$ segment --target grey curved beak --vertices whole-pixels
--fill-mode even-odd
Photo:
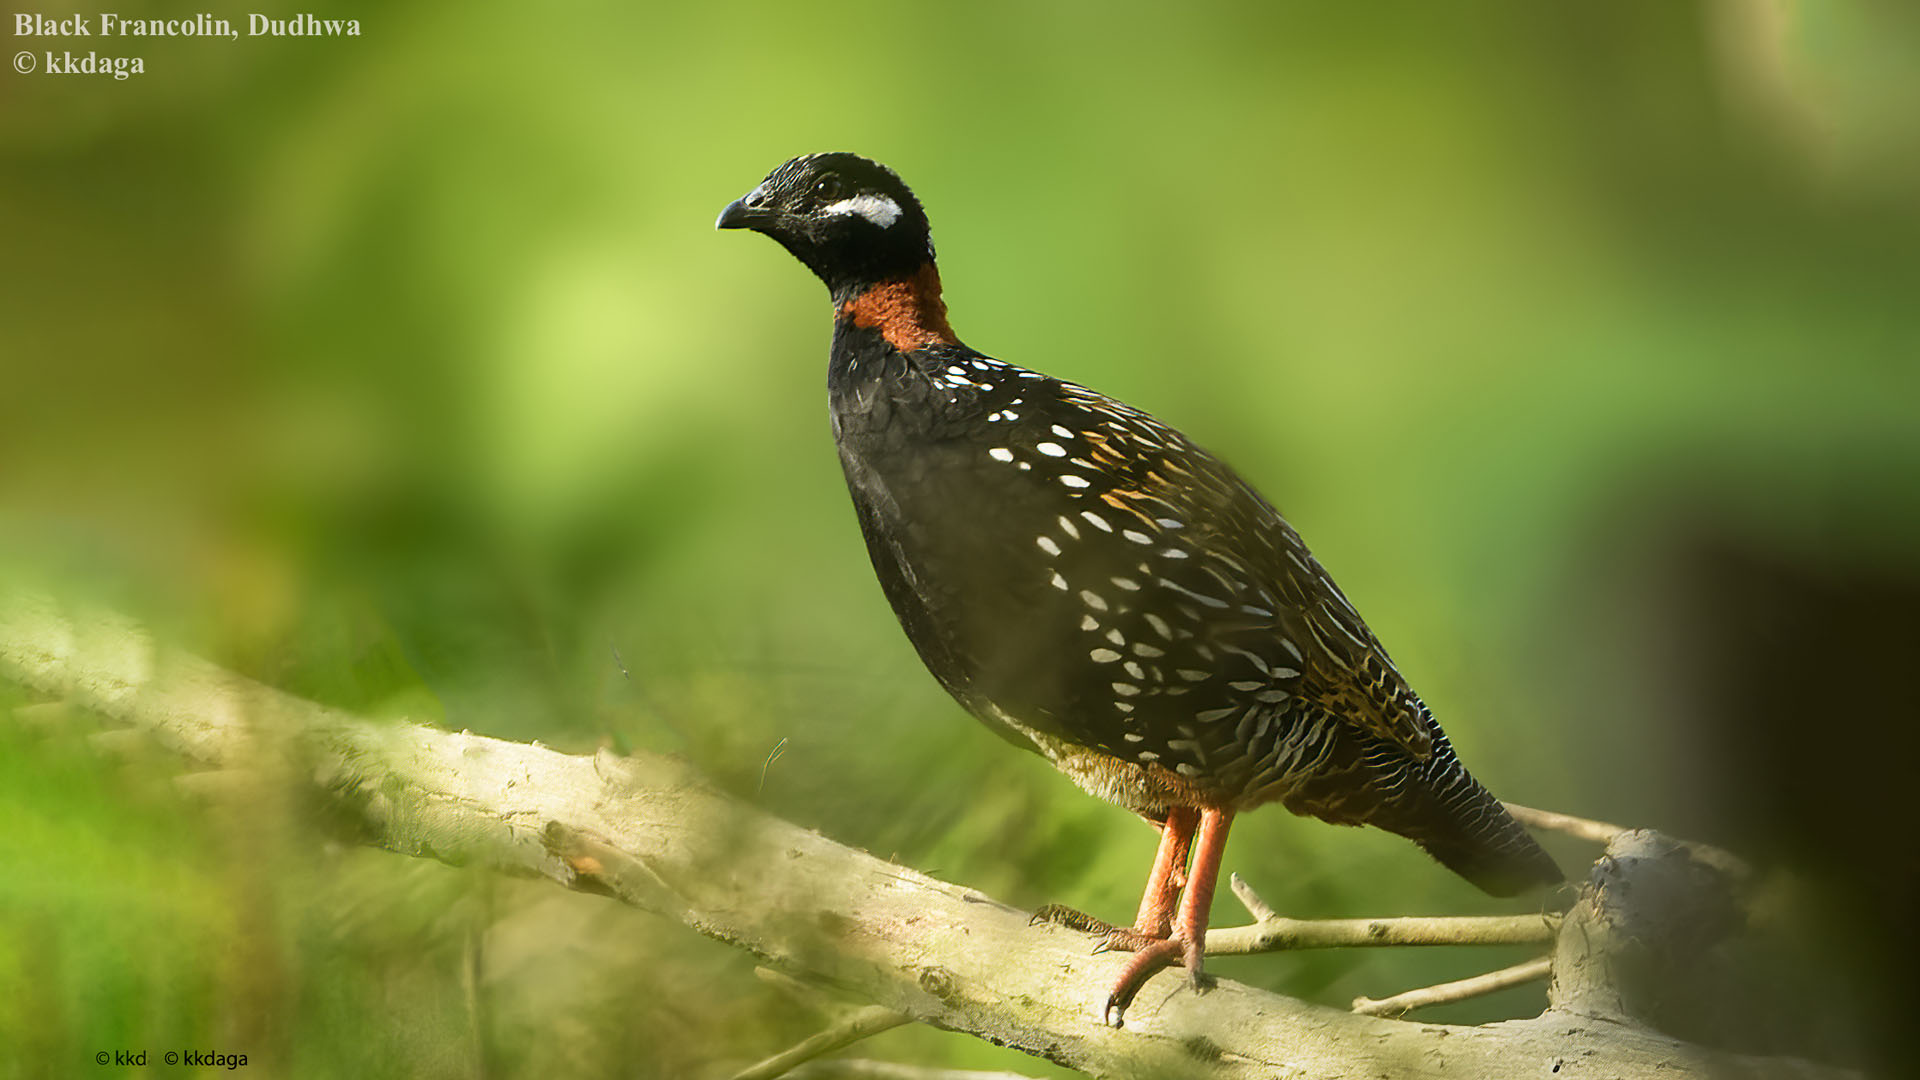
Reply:
[[[741,228],[758,229],[779,219],[780,215],[775,211],[768,208],[764,183],[724,208],[716,221],[716,229],[736,229]]]

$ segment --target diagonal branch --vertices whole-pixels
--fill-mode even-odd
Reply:
[[[911,1018],[878,1006],[866,1006],[826,1030],[735,1075],[731,1080],[776,1080],[809,1061],[885,1031],[911,1022]]]
[[[157,644],[138,626],[114,615],[69,612],[44,597],[0,597],[0,676],[128,723],[198,762],[227,769],[276,762],[358,819],[369,842],[403,853],[545,876],[570,887],[609,894],[756,954],[771,967],[837,987],[887,1010],[1020,1049],[1098,1077],[1233,1078],[1373,1075],[1507,1077],[1542,1075],[1544,1062],[1558,1062],[1556,1077],[1848,1077],[1852,1074],[1791,1060],[1742,1057],[1690,1044],[1627,1021],[1590,993],[1583,1008],[1477,1028],[1408,1023],[1326,1008],[1224,981],[1197,995],[1175,971],[1150,981],[1123,1031],[1105,1027],[1099,1015],[1117,958],[1087,954],[1082,936],[1054,927],[1029,927],[1026,914],[974,891],[874,858],[750,807],[714,788],[683,762],[655,754],[573,756],[540,747],[413,725],[373,723],[288,696]],[[1567,968],[1599,979],[1604,958],[1582,955]]]
[[[1381,999],[1361,997],[1354,1001],[1354,1011],[1370,1015],[1397,1016],[1417,1008],[1459,1001],[1547,978],[1551,969],[1551,957],[1540,957],[1495,971],[1463,979],[1408,991]]]

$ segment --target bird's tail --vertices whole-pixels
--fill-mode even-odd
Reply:
[[[1356,789],[1350,775],[1334,798],[1314,798],[1319,792],[1304,789],[1295,795],[1306,797],[1291,807],[1341,824],[1370,824],[1413,840],[1444,865],[1491,895],[1509,896],[1563,881],[1560,869],[1534,839],[1461,764],[1444,736],[1435,729],[1431,755],[1424,761],[1415,761],[1400,747],[1368,736],[1348,745],[1349,763],[1366,778]]]
[[[1539,886],[1557,884],[1565,880],[1560,869],[1520,823],[1461,765],[1444,736],[1435,740],[1432,754],[1425,762],[1399,762],[1407,777],[1402,798],[1386,800],[1370,823],[1411,839],[1444,865],[1489,894],[1509,897]]]

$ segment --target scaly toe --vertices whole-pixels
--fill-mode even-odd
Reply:
[[[1095,954],[1111,951],[1138,952],[1154,947],[1165,942],[1167,938],[1151,935],[1130,927],[1110,927],[1101,935],[1102,939],[1095,949]]]
[[[1113,925],[1078,910],[1061,904],[1047,904],[1037,909],[1030,920],[1030,924],[1051,923],[1090,934],[1107,935],[1117,930]]]

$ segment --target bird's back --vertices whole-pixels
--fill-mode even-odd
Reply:
[[[842,457],[873,563],[901,623],[933,673],[976,716],[1046,753],[1084,785],[1150,816],[1171,801],[1246,809],[1270,801],[1332,822],[1376,825],[1408,836],[1489,891],[1508,892],[1558,875],[1531,839],[1463,769],[1434,721],[1345,598],[1282,517],[1229,467],[1153,417],[1085,388],[987,358],[956,344],[901,355],[851,333],[837,336],[833,401]],[[1089,760],[1102,765],[1093,783],[1084,774]]]

